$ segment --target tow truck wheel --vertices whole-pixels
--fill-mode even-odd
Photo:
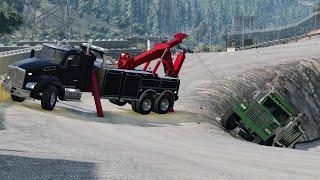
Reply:
[[[137,101],[135,100],[136,101],[131,101],[132,110],[135,112],[137,112],[137,108],[136,104],[137,106]]]
[[[26,99],[24,98],[13,95],[11,95],[11,99],[16,102],[22,102]]]
[[[57,99],[58,93],[57,88],[54,86],[48,86],[43,92],[42,98],[41,101],[41,105],[43,109],[51,111],[54,109]]]
[[[145,115],[149,114],[152,110],[153,108],[154,98],[153,100],[153,95],[149,94],[146,94],[142,96],[139,101],[136,102],[136,109],[138,113]]]
[[[173,108],[174,102],[172,98],[172,97],[167,94],[164,94],[159,96],[155,99],[154,106],[154,112],[161,114],[165,114],[169,112],[169,110]]]
[[[236,122],[239,118],[232,110],[228,110],[223,116],[221,119],[221,125],[227,130],[233,130],[237,127],[237,123]]]

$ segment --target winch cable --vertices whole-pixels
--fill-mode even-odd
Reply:
[[[214,74],[207,66],[202,60],[198,54],[195,54],[203,68],[209,75],[211,77],[209,77],[212,82],[214,83],[215,81],[222,87],[226,90],[228,89],[220,82],[220,81],[216,75],[214,75]]]
[[[196,56],[198,60],[202,66],[204,70],[208,73],[211,78],[209,77],[212,82],[214,83],[216,81],[220,87],[221,87],[226,91],[224,92],[228,92],[228,88],[222,83],[221,82],[217,76],[212,72],[204,62],[199,55],[195,53]],[[250,87],[244,87],[244,92],[248,92],[250,91]],[[230,95],[232,98],[236,99],[236,98],[232,92]],[[229,102],[228,104],[230,104]]]
[[[217,82],[219,86],[223,88],[226,91],[224,92],[228,92],[228,89],[219,79],[207,66],[198,54],[195,53],[196,56],[198,60],[202,66],[203,70],[207,72],[209,74],[209,78],[213,83],[216,82]],[[233,106],[230,101],[225,101],[231,106]],[[235,98],[233,94],[231,93],[230,97],[231,96],[233,98]]]

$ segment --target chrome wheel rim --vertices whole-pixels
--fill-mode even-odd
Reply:
[[[150,110],[152,105],[152,101],[149,99],[145,99],[142,105],[142,109],[145,111],[149,111]]]
[[[170,104],[168,99],[163,99],[160,104],[160,108],[162,111],[166,111],[169,107],[169,103]]]
[[[53,92],[50,97],[50,105],[53,106],[56,100],[56,94],[57,93]]]

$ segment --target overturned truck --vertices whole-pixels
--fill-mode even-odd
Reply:
[[[259,98],[259,95],[248,103],[245,99],[238,101],[234,107],[226,112],[222,118],[221,123],[224,128],[229,131],[234,130],[239,127],[238,135],[248,141],[263,145],[292,148],[296,141],[306,132],[302,129],[301,122],[305,119],[305,115],[296,113],[287,101],[278,93],[273,89],[265,95]]]

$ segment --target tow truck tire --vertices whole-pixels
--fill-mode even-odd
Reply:
[[[137,112],[137,105],[136,107],[137,102],[136,99],[135,101],[131,101],[132,110],[135,112]]]
[[[154,99],[153,100],[153,95],[151,94],[146,94],[142,96],[141,96],[139,101],[136,102],[136,108],[137,112],[143,115],[147,115],[148,114],[152,111],[153,107]]]
[[[172,97],[167,94],[163,94],[159,96],[158,95],[154,102],[154,106],[153,111],[160,114],[164,114],[168,113],[171,108],[172,110],[174,103],[174,99],[173,101]]]
[[[11,95],[11,99],[16,102],[22,102],[26,99],[24,98],[13,95]]]
[[[228,110],[223,116],[221,119],[221,125],[227,130],[233,130],[237,127],[237,123],[236,122],[239,118],[232,110]]]
[[[52,111],[54,108],[56,104],[58,95],[58,91],[56,87],[54,86],[48,86],[43,92],[42,98],[41,101],[41,105],[44,110],[47,110]]]

